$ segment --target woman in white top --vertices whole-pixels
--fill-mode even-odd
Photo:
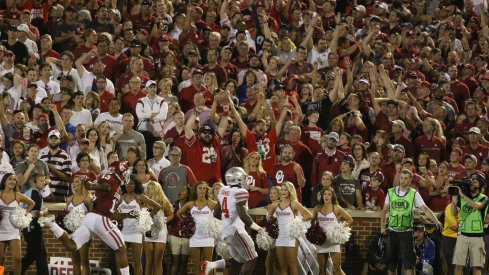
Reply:
[[[101,147],[100,142],[100,136],[99,131],[93,128],[91,128],[87,131],[86,135],[89,141],[89,145],[88,152],[90,155],[92,159],[100,168],[102,170],[106,169],[108,167],[107,162],[106,155],[103,148]]]
[[[92,196],[85,188],[82,181],[84,176],[80,175],[76,175],[73,179],[73,188],[74,194],[66,199],[67,207],[67,211],[71,212],[73,209],[77,208],[82,209],[85,214],[91,211],[93,204],[93,200]],[[90,274],[89,255],[89,249],[91,242],[86,242],[79,250],[72,252],[71,256],[73,264],[73,275],[79,275],[81,274],[86,275]]]
[[[122,218],[123,228],[121,231],[123,239],[128,249],[132,249],[134,272],[135,275],[142,275],[142,267],[141,258],[143,246],[143,234],[138,231],[137,226],[137,217],[143,205],[151,209],[151,215],[153,216],[157,214],[161,207],[158,203],[143,194],[144,190],[142,183],[135,175],[131,175],[129,181],[125,187],[124,194],[116,206],[117,211],[114,213],[114,217],[120,221]]]
[[[17,177],[12,173],[5,174],[0,183],[0,209],[1,213],[0,228],[0,265],[4,265],[6,247],[9,246],[12,258],[12,268],[14,275],[20,275],[22,267],[22,258],[20,236],[20,230],[12,225],[10,221],[10,216],[13,210],[14,210],[22,203],[27,205],[27,213],[31,212],[35,205],[35,202],[18,191]]]
[[[111,126],[110,122],[106,121],[104,121],[99,124],[97,128],[99,135],[99,139],[98,139],[100,146],[104,152],[106,160],[108,158],[108,154],[114,150],[115,145],[111,138]],[[107,166],[108,168],[108,164],[107,162]]]
[[[314,217],[314,222],[318,222],[325,232],[332,226],[338,223],[340,217],[344,221],[349,225],[351,225],[353,221],[352,217],[340,206],[338,204],[337,198],[333,188],[328,187],[323,191],[322,200],[319,205],[315,207],[313,215]],[[339,244],[333,244],[327,241],[322,245],[317,247],[317,254],[319,265],[320,275],[324,275],[327,274],[327,266],[328,254],[330,255],[333,263],[333,270],[334,274],[345,274],[341,268],[341,248]]]
[[[294,275],[298,275],[298,266],[297,262],[298,248],[299,243],[297,239],[289,236],[287,228],[289,222],[294,219],[299,212],[303,217],[303,221],[305,222],[312,219],[312,214],[303,206],[298,202],[295,188],[292,182],[284,181],[280,189],[280,201],[272,204],[268,210],[268,217],[276,216],[279,230],[279,235],[275,242],[276,252],[280,266],[280,274],[283,275],[289,274]]]
[[[147,186],[145,193],[149,198],[157,202],[161,207],[161,208],[156,215],[160,215],[161,219],[166,217],[166,222],[163,227],[156,236],[151,232],[145,236],[144,250],[146,257],[145,270],[151,270],[153,274],[163,274],[163,257],[166,245],[168,234],[166,223],[171,221],[174,217],[173,211],[174,213],[173,207],[168,199],[165,195],[161,186],[158,182],[150,181]]]
[[[203,225],[206,220],[213,218],[213,211],[217,204],[215,201],[208,199],[208,189],[210,189],[206,182],[198,182],[193,188],[190,201],[185,204],[178,210],[177,215],[181,220],[183,218],[183,214],[189,211],[194,220],[196,229],[194,235],[189,239],[189,244],[191,256],[194,266],[194,271],[196,275],[201,274],[200,269],[200,265],[203,260],[210,261],[212,260],[213,249],[215,245],[215,241],[214,238],[208,237],[206,233]]]

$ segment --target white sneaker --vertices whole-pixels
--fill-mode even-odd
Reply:
[[[51,215],[47,216],[43,216],[38,219],[38,223],[39,223],[41,227],[48,226],[48,227],[54,222],[55,218],[55,216],[54,215]]]

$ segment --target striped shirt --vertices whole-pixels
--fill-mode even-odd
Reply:
[[[54,153],[50,150],[45,154],[41,155],[40,159],[49,164],[53,164],[54,168],[62,172],[71,178],[71,165],[72,163],[69,155],[65,150],[59,149]],[[68,197],[72,192],[70,187],[71,183],[63,181],[55,174],[51,172],[50,178],[51,180],[50,186],[55,198],[57,202],[64,202],[66,197]]]

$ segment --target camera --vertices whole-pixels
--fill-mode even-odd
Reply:
[[[465,179],[458,180],[454,180],[449,182],[452,186],[449,187],[448,190],[449,195],[454,196],[459,195],[458,189],[455,187],[459,187],[463,194],[467,195],[465,196],[470,196],[470,193],[471,179],[467,178],[463,178]]]

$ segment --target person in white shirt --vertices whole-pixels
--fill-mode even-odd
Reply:
[[[3,61],[0,65],[0,75],[4,75],[8,73],[14,73],[14,64],[15,56],[12,51],[8,50],[6,50],[5,46],[1,45],[0,46],[0,51],[2,51],[4,52],[3,57]]]
[[[224,259],[212,262],[203,261],[201,267],[202,274],[206,275],[214,269],[228,269],[226,273],[232,270],[240,269],[239,274],[252,274],[254,265],[258,256],[253,241],[245,229],[245,225],[253,230],[258,231],[265,230],[253,221],[247,212],[249,195],[247,190],[240,187],[245,184],[248,174],[240,167],[232,167],[225,173],[225,177],[227,186],[221,188],[219,192],[218,199],[219,203],[214,210],[214,217],[221,217],[222,221],[222,228],[221,237],[226,243],[232,259]]]
[[[58,80],[62,76],[70,76],[73,84],[76,89],[82,90],[81,80],[77,72],[73,67],[74,57],[73,53],[69,51],[66,51],[61,54],[61,60],[53,57],[46,57],[46,63],[50,64],[52,68],[53,72],[53,79]]]
[[[2,80],[4,87],[4,91],[2,92],[7,92],[11,97],[11,103],[9,107],[8,105],[8,109],[12,110],[17,110],[20,103],[20,100],[22,93],[21,76],[17,74],[14,75],[13,73],[6,73],[8,74],[3,75]]]
[[[40,67],[40,78],[36,83],[39,85],[37,86],[43,88],[46,92],[47,95],[52,96],[54,97],[54,101],[59,101],[60,93],[60,84],[52,80],[53,72],[52,67],[48,64],[42,64]]]
[[[74,102],[73,113],[72,118],[71,116],[70,123],[75,127],[79,125],[79,124],[83,124],[85,127],[89,128],[93,126],[93,123],[91,114],[89,110],[83,108],[84,96],[83,92],[79,91],[78,91],[73,94],[72,98]]]
[[[153,145],[153,154],[154,158],[148,160],[147,162],[149,167],[152,169],[156,176],[158,176],[161,171],[162,170],[167,167],[171,164],[169,160],[164,157],[164,154],[166,150],[166,146],[165,142],[161,141],[156,141]]]
[[[1,181],[4,175],[8,173],[16,174],[11,164],[3,159],[4,151],[3,145],[2,147],[0,144],[0,181]]]
[[[161,124],[166,118],[168,110],[168,105],[163,98],[157,95],[157,83],[150,79],[146,84],[145,89],[148,94],[146,97],[139,99],[136,105],[136,114],[139,122],[137,128],[137,129],[144,137],[146,141],[148,158],[153,158],[153,152],[152,147],[154,142],[158,139],[159,133],[161,130]]]
[[[27,71],[27,83],[37,83],[39,79],[39,74],[37,69],[33,68],[29,68]],[[38,89],[37,90],[37,96],[41,98],[47,97],[47,93],[43,86],[37,85]],[[23,93],[22,97],[23,96],[24,98],[27,94],[27,88]]]
[[[94,49],[89,52],[82,54],[75,62],[76,68],[81,82],[82,90],[85,96],[92,91],[93,84],[95,79],[100,76],[104,76],[103,73],[106,65],[102,61],[102,60],[98,58],[98,53],[96,49]],[[107,90],[114,94],[115,94],[115,88],[113,83],[110,79],[106,78],[107,84]],[[89,72],[84,65],[90,61],[92,59],[92,72]]]
[[[122,122],[123,115],[119,113],[121,106],[120,101],[116,98],[114,98],[109,101],[109,111],[107,112],[102,113],[98,115],[94,123],[94,126],[97,127],[104,121],[106,121],[110,123],[111,127],[111,135],[115,134],[114,130],[113,128],[117,129],[121,131],[122,131],[123,127]]]
[[[31,55],[35,53],[38,53],[38,49],[37,45],[33,40],[29,39],[27,35],[30,31],[29,27],[25,24],[20,24],[17,28],[17,33],[18,41],[24,44],[28,49],[29,54]]]

